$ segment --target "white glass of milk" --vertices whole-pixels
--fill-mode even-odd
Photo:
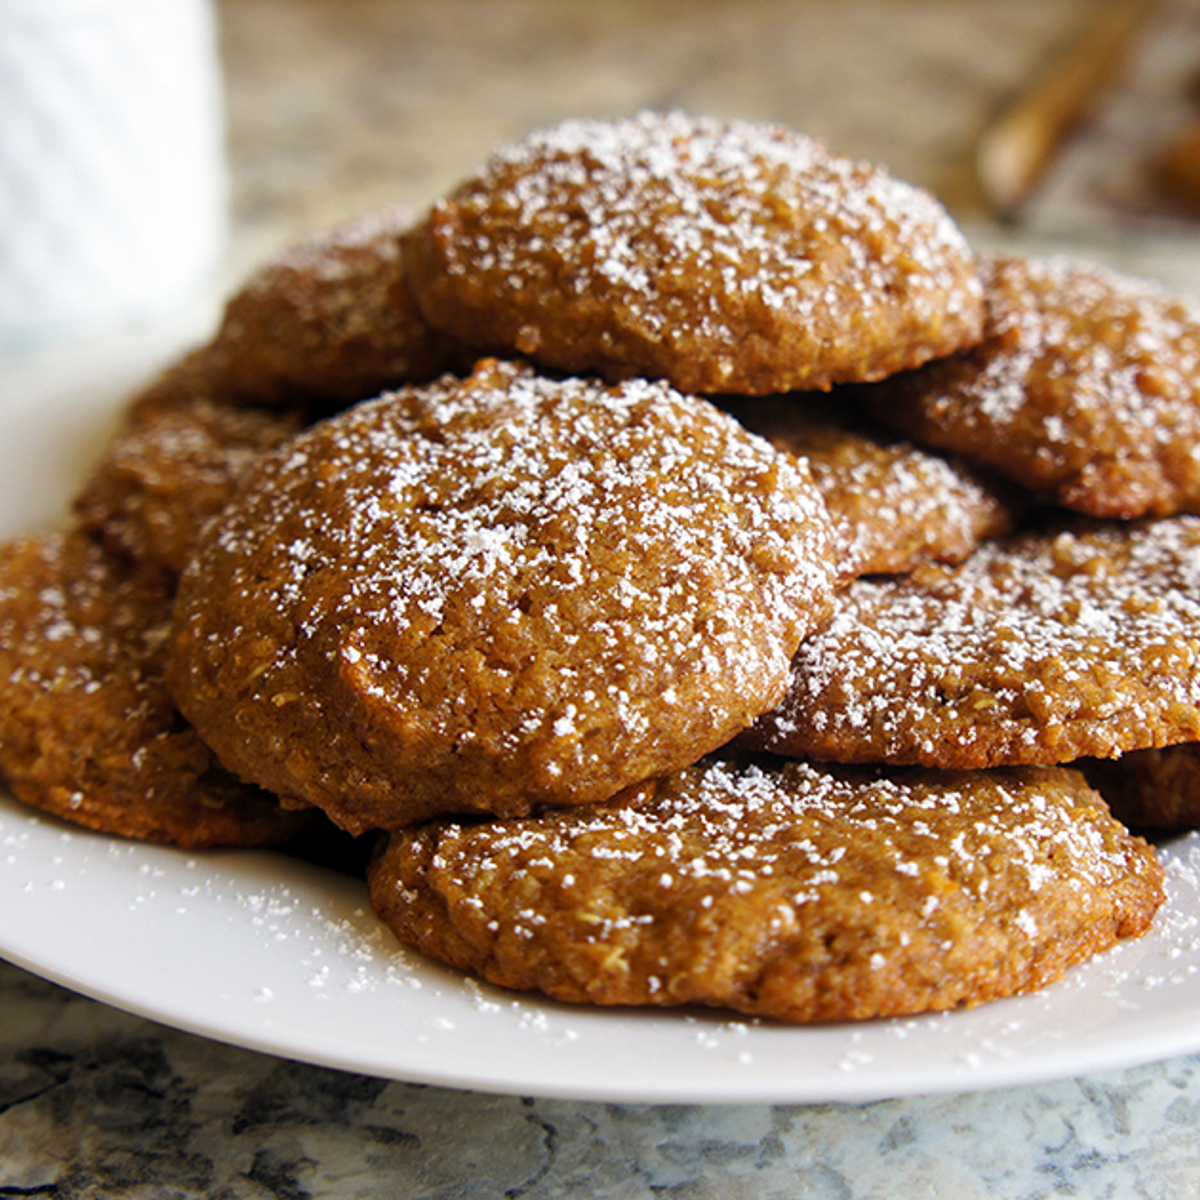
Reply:
[[[227,197],[222,96],[214,16],[209,0],[0,0],[0,351],[17,351],[75,335],[150,322],[185,307],[213,282],[226,235]]]

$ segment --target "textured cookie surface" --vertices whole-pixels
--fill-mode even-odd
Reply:
[[[953,462],[894,438],[857,414],[839,394],[827,399],[810,393],[800,396],[750,398],[725,401],[726,407],[746,426],[786,452],[806,458],[835,523],[839,544],[839,573],[848,579],[860,574],[904,572],[925,560],[956,562],[966,557],[981,538],[997,536],[1011,529],[1014,517],[1013,497],[1001,494],[995,484],[959,461]]]
[[[786,754],[838,761],[914,763],[944,768],[1065,762],[1084,756],[1111,757],[1130,750],[1200,739],[1200,519],[1186,516],[1128,524],[1096,525],[1018,535],[1010,541],[985,544],[959,568],[925,566],[900,581],[857,580],[839,595],[831,621],[802,645],[794,661],[792,682],[783,705],[760,720],[747,737],[748,744]]]
[[[172,704],[163,681],[171,600],[166,590],[137,576],[84,535],[73,533],[18,540],[0,548],[0,776],[21,800],[65,819],[103,832],[191,847],[284,843],[311,822],[308,814],[284,811],[273,798],[236,780],[222,769]]]
[[[292,403],[298,400],[354,401],[372,397],[390,385],[428,381],[456,363],[456,349],[422,319],[407,285],[400,242],[409,222],[401,212],[389,210],[347,221],[305,241],[290,245],[262,266],[229,301],[212,349],[223,361],[228,383],[244,398],[262,404]]]
[[[790,1021],[856,1019],[950,1008],[1036,988],[1058,977],[1067,966],[1146,929],[1162,899],[1162,872],[1150,848],[1125,832],[1076,772],[1055,768],[971,773],[840,771],[803,764],[716,759],[699,764],[607,804],[510,822],[460,823],[442,820],[393,834],[370,870],[372,904],[402,941],[438,959],[510,988],[540,990],[560,1000],[615,1005],[714,1005]]]
[[[1200,511],[1200,458],[1193,452],[1200,439],[1200,313],[1155,286],[1112,274],[1100,268],[1059,259],[1043,262],[1000,256],[982,263],[987,311],[984,340],[977,348],[867,390],[877,414],[926,444],[967,454],[1083,514],[1124,518]]]
[[[445,811],[526,812],[532,804],[598,802],[639,780],[684,765],[717,747],[777,701],[786,685],[790,654],[826,609],[833,571],[828,513],[808,474],[705,402],[641,380],[610,388],[580,378],[554,382],[518,365],[487,361],[471,377],[389,394],[315,426],[271,457],[208,531],[181,584],[171,682],[180,705],[229,767],[275,792],[310,799],[350,831],[399,825]]]
[[[112,552],[170,580],[178,576],[201,527],[226,504],[237,484],[260,454],[286,440],[304,424],[301,410],[252,408],[233,400],[209,350],[200,349],[181,360],[132,400],[124,422],[73,502],[82,526],[100,537]]]
[[[549,367],[619,379],[640,376],[666,379],[684,391],[762,394],[828,386],[835,381],[877,379],[973,343],[980,335],[982,304],[972,253],[946,213],[930,195],[893,179],[879,168],[838,157],[810,139],[781,127],[690,118],[675,112],[612,122],[571,121],[495,153],[480,173],[439,204],[406,244],[412,288],[426,319],[464,343],[502,354],[517,351]]]

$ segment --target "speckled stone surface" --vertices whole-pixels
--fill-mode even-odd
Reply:
[[[666,0],[286,0],[217,0],[226,69],[234,221],[227,284],[286,239],[391,203],[419,210],[480,165],[493,146],[571,116],[620,117],[645,109],[679,107],[697,114],[783,122],[823,140],[839,153],[884,163],[895,176],[933,190],[978,242],[1040,252],[1077,252],[1200,294],[1200,242],[1191,223],[1134,219],[1128,201],[1157,146],[1200,110],[1192,88],[1200,34],[1200,5],[1194,0],[1160,0],[1127,62],[1064,153],[1020,227],[999,226],[989,218],[975,174],[974,147],[990,120],[1068,42],[1098,5],[1087,0]]]
[[[1088,10],[1087,0],[959,0],[955,3],[881,0],[654,0],[336,0],[227,0],[219,5],[225,45],[236,213],[239,230],[271,234],[281,226],[308,227],[382,203],[425,203],[480,163],[495,144],[570,116],[623,117],[646,107],[790,123],[844,153],[883,161],[899,177],[930,187],[959,212],[977,203],[970,156],[975,136],[1008,93]]]
[[[71,994],[9,966],[0,968],[0,1196],[39,1195],[86,1200],[171,1198],[325,1200],[564,1198],[719,1200],[811,1197],[815,1200],[891,1200],[896,1197],[945,1197],[949,1200],[1040,1200],[1051,1197],[1194,1197],[1200,1177],[1200,1059],[1190,1058],[1041,1087],[853,1105],[707,1107],[646,1107],[487,1096],[397,1083],[287,1062],[178,1033]]]
[[[0,1196],[47,1196],[63,1200],[477,1198],[890,1200],[895,1197],[1019,1200],[1065,1197],[1193,1197],[1200,1194],[1200,1057],[1018,1089],[847,1106],[646,1107],[487,1096],[380,1080],[282,1061],[160,1027],[0,964]],[[1069,197],[1044,206],[1024,228],[993,227],[980,208],[971,170],[971,147],[991,112],[1091,6],[1088,0],[653,0],[221,0],[235,217],[225,285],[285,239],[389,202],[421,206],[476,166],[495,143],[571,115],[607,116],[675,105],[715,115],[782,120],[936,191],[980,240],[1041,249],[1071,248],[1200,294],[1200,236],[1193,227],[1132,225],[1098,216],[1084,228]],[[1176,0],[1167,7],[1187,25],[1200,5]]]

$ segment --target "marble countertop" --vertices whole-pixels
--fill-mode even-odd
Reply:
[[[86,1000],[6,965],[0,967],[0,1196],[70,1197],[74,1200],[215,1200],[404,1200],[599,1198],[606,1200],[766,1200],[894,1200],[898,1197],[944,1197],[948,1200],[1048,1200],[1052,1197],[1194,1197],[1200,1172],[1200,1060],[1190,1058],[1035,1087],[854,1105],[772,1106],[638,1106],[490,1096],[387,1081],[288,1062],[179,1033]]]
[[[1147,150],[1150,133],[1127,134],[1129,111],[1180,115],[1153,93],[1200,43],[1159,36],[1176,53],[1148,59],[1126,79],[1122,111],[1096,117],[1020,226],[1000,226],[988,217],[975,182],[971,155],[982,128],[1002,103],[1093,6],[1083,0],[511,0],[220,0],[234,222],[218,293],[284,240],[382,204],[423,205],[477,164],[494,144],[570,115],[625,115],[647,106],[787,122],[936,191],[978,241],[1080,251],[1200,295],[1200,228],[1138,206],[1125,190],[1092,187],[1096,144]],[[74,994],[8,964],[0,964],[0,1195],[93,1198],[314,1198],[591,1197],[737,1200],[742,1197],[894,1198],[1194,1197],[1200,1178],[1200,1056],[1035,1086],[864,1104],[704,1106],[639,1106],[475,1094],[378,1079],[285,1061],[173,1030]],[[1158,19],[1194,36],[1196,4],[1172,3]]]

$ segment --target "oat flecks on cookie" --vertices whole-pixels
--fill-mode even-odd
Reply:
[[[342,404],[372,397],[386,387],[429,380],[460,363],[456,347],[424,322],[407,285],[401,241],[411,222],[401,210],[389,209],[347,221],[309,239],[290,244],[259,268],[229,300],[212,346],[230,388],[246,402],[270,405],[293,405],[298,401],[322,400]]]
[[[210,347],[203,347],[176,361],[131,401],[123,422],[75,498],[73,506],[83,528],[97,536],[115,554],[170,583],[178,577],[201,527],[223,508],[257,457],[295,434],[304,423],[304,412],[297,407],[253,408],[234,397]]]
[[[957,562],[967,557],[981,539],[1009,532],[1021,507],[1014,488],[1005,488],[960,460],[953,461],[894,437],[872,423],[847,400],[845,388],[829,396],[809,394],[722,400],[726,408],[751,430],[769,439],[777,448],[806,459],[833,518],[839,541],[839,575],[846,580],[865,574],[906,572],[925,560]]]
[[[875,167],[836,156],[804,135],[773,125],[694,118],[675,112],[611,122],[573,120],[496,152],[478,175],[439,203],[405,243],[412,288],[425,318],[463,343],[496,353],[519,352],[551,368],[599,374],[607,378],[662,377],[686,392],[767,394],[877,378],[975,343],[981,332],[982,302],[973,256],[962,235],[936,199]]]
[[[1200,510],[1200,310],[1152,284],[1118,275],[1094,265],[1058,258],[1043,261],[996,254],[981,261],[986,303],[984,339],[976,348],[863,390],[878,416],[927,445],[965,454],[1085,515],[1124,518]]]
[[[274,799],[228,774],[174,707],[163,680],[170,612],[170,591],[118,561],[82,533],[21,538],[0,548],[0,776],[25,802],[79,825],[114,834],[190,847],[278,844],[287,841],[311,823],[309,814],[284,811]]]
[[[951,768],[1066,762],[1085,756],[1112,757],[1136,749],[1200,739],[1200,518],[1185,516],[1127,524],[1102,523],[1024,534],[983,546],[959,568],[924,566],[903,580],[858,580],[840,594],[831,621],[802,645],[794,661],[792,682],[783,705],[757,722],[746,743],[763,749],[832,761],[908,763]]]
[[[829,515],[807,471],[710,405],[658,383],[634,381],[612,388],[584,379],[551,380],[519,365],[484,360],[470,378],[393,392],[312,428],[269,459],[206,534],[181,584],[170,678],[181,707],[230,767],[272,791],[311,800],[349,830],[394,827],[444,811],[527,812],[533,805],[597,802],[644,778],[681,767],[722,744],[782,697],[794,648],[827,609],[833,572]]]
[[[1071,964],[1145,931],[1163,898],[1162,871],[1149,846],[1127,834],[1077,772],[1056,768],[964,773],[843,771],[780,761],[714,759],[609,803],[509,822],[465,823],[443,820],[394,834],[370,870],[372,903],[405,944],[506,987],[540,990],[560,1000],[615,1005],[714,1005],[790,1021],[859,1019],[971,1005],[1045,985]]]

